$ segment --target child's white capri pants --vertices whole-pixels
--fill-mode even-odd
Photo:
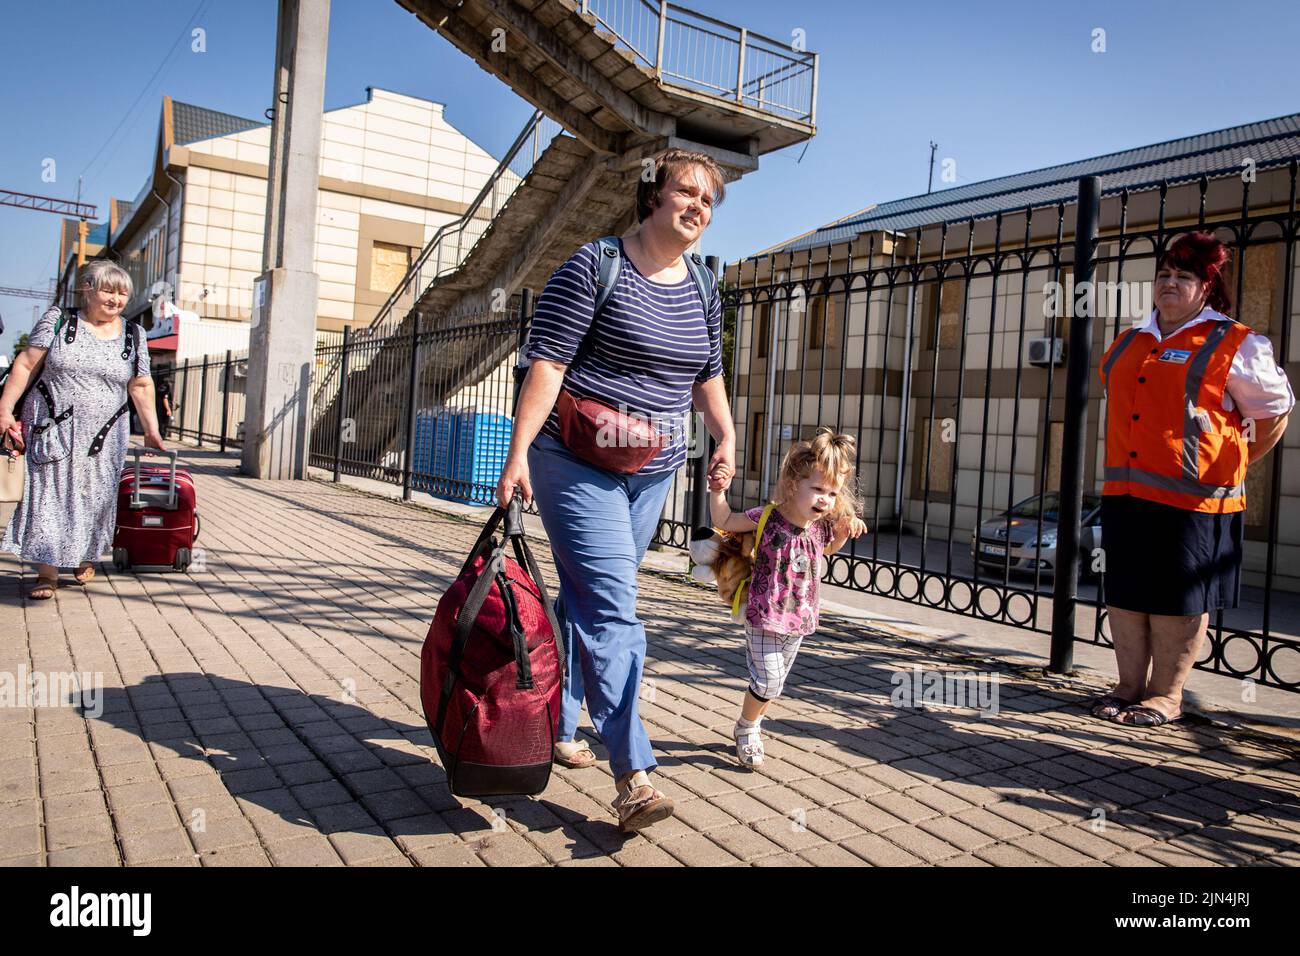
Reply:
[[[771,700],[780,696],[802,641],[802,635],[790,635],[745,624],[746,654],[750,678],[750,693],[761,701]]]

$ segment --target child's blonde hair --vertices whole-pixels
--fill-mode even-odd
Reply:
[[[855,439],[848,434],[838,433],[827,427],[822,427],[811,441],[800,441],[791,447],[781,465],[774,503],[781,504],[793,496],[794,486],[817,470],[837,484],[837,498],[833,510],[824,518],[833,524],[847,517],[860,516],[861,508],[856,479],[857,448]]]

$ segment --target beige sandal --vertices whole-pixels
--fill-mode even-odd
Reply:
[[[553,753],[553,760],[561,766],[571,769],[584,769],[595,765],[598,759],[586,741],[558,741],[554,744]]]
[[[94,565],[90,562],[84,562],[78,568],[74,575],[74,579],[79,585],[86,586],[95,576],[95,570]]]
[[[673,815],[674,807],[672,800],[648,784],[634,787],[629,787],[626,791],[613,801],[612,806],[618,813],[619,821],[618,829],[622,833],[634,832]]]

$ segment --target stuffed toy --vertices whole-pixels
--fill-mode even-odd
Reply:
[[[742,592],[737,602],[737,590],[746,587],[752,572],[757,532],[752,531],[743,533],[721,532],[709,527],[701,527],[693,530],[689,550],[692,562],[691,577],[703,584],[716,583],[720,600],[731,609],[744,608],[747,596]]]

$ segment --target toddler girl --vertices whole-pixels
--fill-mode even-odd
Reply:
[[[734,732],[737,755],[742,765],[752,768],[762,764],[764,754],[760,731],[761,718],[771,701],[780,695],[803,638],[816,630],[818,623],[820,562],[824,552],[834,553],[851,537],[856,539],[868,529],[858,515],[859,505],[854,490],[856,447],[853,437],[823,428],[812,441],[797,442],[784,457],[773,503],[738,514],[731,512],[723,494],[730,482],[711,482],[710,506],[712,522],[718,529],[739,533],[764,528],[757,546],[744,621],[750,682]]]

